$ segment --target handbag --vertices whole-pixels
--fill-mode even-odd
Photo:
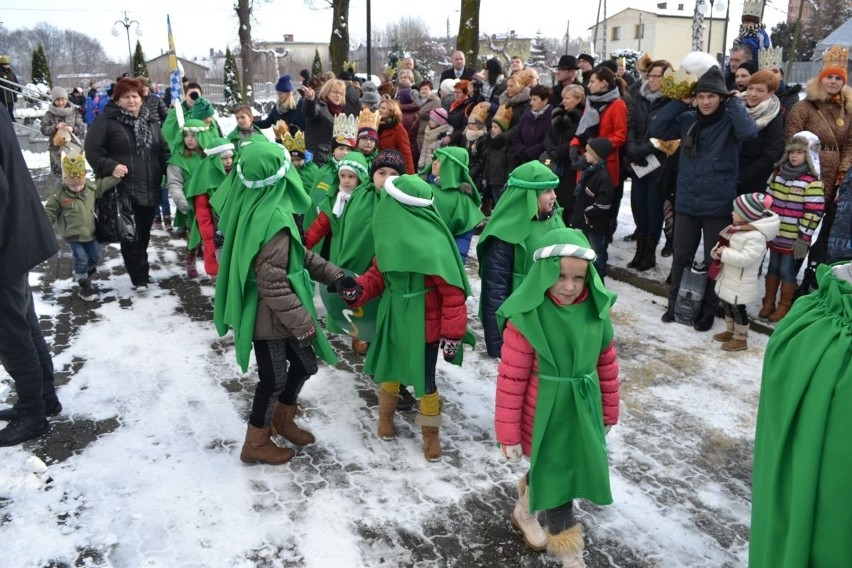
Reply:
[[[118,188],[113,188],[103,193],[96,201],[95,213],[96,217],[96,225],[95,236],[99,242],[106,243],[135,242],[137,238],[137,233],[134,213],[132,203],[129,197],[119,193]]]
[[[550,157],[546,151],[543,151],[539,157],[539,161],[549,168],[554,174],[560,177],[564,174],[564,164],[560,161],[554,160]]]

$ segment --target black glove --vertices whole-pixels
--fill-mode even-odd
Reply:
[[[455,358],[460,348],[461,343],[461,339],[442,338],[440,342],[443,352],[444,361],[452,362]]]
[[[350,303],[354,302],[363,294],[363,289],[352,276],[345,276],[337,281],[337,290],[339,295],[345,302]]]
[[[316,327],[312,324],[307,332],[301,335],[296,337],[296,339],[300,348],[304,348],[310,346],[316,338]]]
[[[646,167],[648,166],[648,162],[646,157],[638,157],[630,160],[630,161],[640,167]]]
[[[216,229],[213,236],[213,240],[215,248],[222,248],[225,239],[222,232]]]
[[[555,148],[550,154],[551,159],[559,162],[563,162],[570,158],[571,152],[571,147],[565,144],[561,144]]]

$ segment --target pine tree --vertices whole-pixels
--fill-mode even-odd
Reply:
[[[547,47],[541,32],[540,29],[536,34],[535,38],[532,40],[530,48],[530,55],[527,62],[528,65],[534,67],[541,67],[547,64]]]
[[[315,54],[312,66],[312,75],[315,76],[322,74],[323,70],[320,55],[317,49],[315,49]]]
[[[143,76],[148,77],[148,71],[140,41],[138,39],[137,41],[132,60],[132,75],[135,77]]]
[[[52,87],[52,80],[46,56],[42,45],[39,45],[38,48],[33,50],[32,63],[32,82],[35,84],[43,84]]]
[[[242,94],[242,90],[236,60],[228,46],[225,53],[224,72],[224,86],[223,93],[225,105],[230,108],[234,108],[243,102]]]

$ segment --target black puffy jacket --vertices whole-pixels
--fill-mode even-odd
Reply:
[[[758,131],[757,138],[749,141],[743,142],[739,157],[739,168],[737,190],[738,194],[757,192],[764,192],[775,164],[783,154],[785,145],[784,130],[784,115],[780,112],[771,121]]]

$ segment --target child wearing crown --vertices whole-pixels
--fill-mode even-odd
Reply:
[[[80,299],[90,302],[98,299],[97,289],[91,284],[91,278],[96,272],[100,257],[99,243],[95,237],[96,218],[95,213],[95,199],[105,191],[119,184],[121,180],[110,175],[94,182],[86,178],[86,168],[85,155],[81,153],[73,155],[63,153],[61,157],[61,180],[52,190],[45,204],[46,213],[51,222],[56,224],[61,236],[71,248],[74,260],[74,277],[79,287],[77,294]]]
[[[316,182],[318,173],[320,168],[313,162],[311,153],[306,150],[305,140],[303,131],[297,131],[295,135],[289,132],[285,133],[282,139],[282,144],[290,153],[292,164],[296,169],[303,183],[303,187],[307,190],[313,188]]]
[[[358,122],[357,145],[356,149],[366,157],[368,170],[372,164],[378,153],[378,145],[379,139],[378,130],[380,118],[378,111],[372,112],[368,109],[362,109],[359,115]]]

